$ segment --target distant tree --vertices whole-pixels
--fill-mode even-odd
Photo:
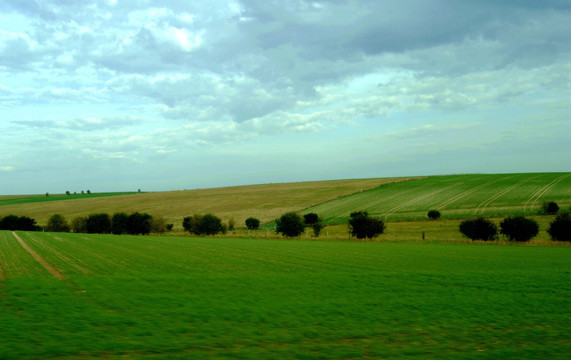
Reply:
[[[49,193],[47,191],[45,194],[46,197],[49,197]]]
[[[558,241],[571,241],[571,215],[568,213],[563,213],[558,215],[551,223],[547,231],[553,240]]]
[[[348,224],[351,234],[359,239],[369,238],[370,239],[375,237],[383,233],[385,229],[385,226],[383,221],[375,217],[370,217],[366,211],[358,211],[350,214],[350,219]]]
[[[173,230],[174,224],[166,224],[166,231],[170,232],[171,231]]]
[[[245,220],[246,227],[250,230],[254,230],[258,229],[260,224],[260,220],[256,218],[250,217],[249,218]]]
[[[111,227],[111,232],[116,235],[119,235],[128,233],[128,223],[129,215],[123,212],[119,212],[112,215],[111,222],[112,226]]]
[[[317,222],[311,225],[311,226],[313,229],[314,235],[315,237],[319,237],[319,235],[322,229],[326,227],[326,225],[325,225],[320,222]]]
[[[70,191],[66,191],[65,194],[69,196],[71,194]]]
[[[228,226],[227,226],[229,231],[233,231],[235,228],[235,220],[236,219],[232,218],[228,220]]]
[[[552,201],[548,202],[544,202],[542,206],[543,213],[546,214],[551,215],[555,214],[559,211],[559,207],[557,203]]]
[[[127,225],[127,233],[134,235],[146,235],[150,233],[151,229],[151,224],[152,216],[146,213],[140,213],[136,212],[128,216]]]
[[[89,190],[87,190],[87,194],[91,194],[91,191]]]
[[[459,227],[460,232],[465,236],[473,240],[485,240],[487,241],[496,239],[497,235],[497,228],[495,224],[488,220],[481,217],[474,220],[466,220],[462,222]]]
[[[276,233],[280,233],[288,237],[296,237],[303,233],[304,229],[304,224],[302,219],[299,215],[294,212],[288,212],[276,220]]]
[[[151,233],[155,233],[162,234],[167,231],[167,223],[165,218],[161,216],[153,216],[150,221],[150,231]]]
[[[87,233],[93,233],[106,234],[111,233],[112,227],[111,220],[108,214],[104,213],[95,213],[97,214],[92,214],[87,217],[86,222],[86,229]]]
[[[9,231],[19,230],[19,217],[15,215],[8,215],[6,216],[0,220],[0,230],[11,230]]]
[[[440,218],[441,217],[441,213],[437,210],[429,210],[427,214],[428,218],[432,220],[436,220]]]
[[[81,193],[82,195],[86,193],[82,190]]]
[[[214,215],[210,214],[202,215],[196,214],[190,217],[185,217],[183,220],[183,228],[187,231],[196,235],[214,235],[220,233],[220,232],[225,233],[227,229],[222,223],[221,219]]]
[[[87,219],[88,218],[79,216],[80,217],[77,217],[72,220],[71,227],[74,233],[87,233]]]
[[[46,227],[46,231],[53,232],[69,232],[71,228],[70,227],[68,223],[66,217],[61,214],[53,214],[49,219]]]
[[[304,215],[304,223],[307,225],[312,225],[318,222],[319,220],[319,216],[315,213],[309,213]]]
[[[500,224],[500,233],[508,237],[510,241],[525,242],[538,235],[539,227],[536,221],[526,218],[522,216],[517,216],[515,217],[509,217],[503,220]]]

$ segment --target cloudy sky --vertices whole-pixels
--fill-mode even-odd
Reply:
[[[331,179],[462,173],[571,171],[571,2],[566,0],[379,0],[271,1],[267,0],[209,1],[171,0],[1,0],[0,5],[0,194],[78,191],[168,190],[244,184]]]

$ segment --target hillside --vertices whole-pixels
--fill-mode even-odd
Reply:
[[[457,218],[481,215],[485,216],[527,214],[537,214],[544,201],[556,201],[562,209],[568,209],[571,204],[571,173],[528,173],[524,174],[464,175],[439,176],[392,184],[334,200],[305,210],[304,213],[311,212],[317,213],[329,224],[346,222],[351,212],[358,210],[365,210],[371,215],[379,216],[386,220],[400,220],[425,219],[427,211],[431,209],[439,210],[444,218]]]
[[[11,214],[35,218],[39,224],[45,224],[51,215],[59,213],[70,219],[77,216],[85,216],[95,212],[105,212],[111,214],[118,212],[146,212],[152,215],[165,217],[168,221],[180,228],[183,217],[199,213],[214,213],[225,221],[234,218],[237,224],[242,225],[247,217],[253,216],[259,218],[264,223],[272,221],[287,211],[297,211],[342,197],[379,187],[387,184],[405,181],[412,178],[378,178],[374,179],[340,180],[242,186],[219,188],[165,192],[139,193],[106,197],[85,197],[77,199],[67,197],[60,201],[32,202],[11,205],[8,201],[0,204],[0,217]],[[1,200],[8,200],[23,197],[5,197]]]

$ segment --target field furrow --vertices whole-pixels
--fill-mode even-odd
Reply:
[[[548,193],[553,187],[563,180],[570,176],[571,174],[565,174],[553,180],[547,184],[541,187],[525,202],[524,207],[524,211],[526,211],[530,208],[534,207],[541,197]]]

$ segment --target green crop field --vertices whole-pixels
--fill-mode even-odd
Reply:
[[[57,201],[61,201],[105,197],[125,195],[129,195],[138,194],[137,192],[113,192],[109,193],[101,193],[79,194],[72,194],[68,195],[64,194],[56,194],[47,196],[45,195],[26,195],[4,196],[0,196],[0,206],[23,204],[40,203]]]
[[[538,214],[543,201],[556,201],[562,209],[568,209],[571,205],[571,173],[540,173],[536,174],[461,175],[439,176],[391,184],[337,199],[306,209],[303,213],[316,212],[329,224],[346,222],[351,212],[361,210],[368,211],[370,215],[379,216],[386,220],[409,220],[426,218],[427,211],[431,209],[439,210],[444,218],[457,218],[475,216],[531,215]]]
[[[571,355],[571,313],[569,306],[571,295],[571,246],[517,246],[482,244],[450,244],[395,242],[358,242],[96,235],[17,232],[28,247],[60,273],[65,279],[56,279],[24,249],[10,232],[0,232],[0,359],[182,359],[197,358],[280,359],[402,358],[419,359],[568,359]]]

